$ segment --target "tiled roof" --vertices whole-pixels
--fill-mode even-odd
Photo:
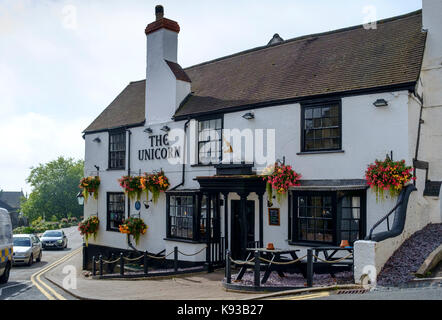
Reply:
[[[20,208],[20,201],[23,196],[24,198],[24,196],[23,192],[16,192],[0,191],[0,201],[6,204],[12,209],[16,209]]]
[[[124,126],[140,124],[144,122],[145,118],[145,80],[140,81],[131,82],[115,99],[85,130],[85,132],[90,132],[121,127]]]
[[[365,30],[362,25],[325,33],[300,37],[272,45],[256,48],[187,68],[183,70],[191,80],[192,95],[180,106],[175,115],[176,119],[207,113],[232,111],[243,106],[254,106],[293,99],[300,99],[345,92],[359,91],[391,86],[414,85],[417,81],[420,71],[425,45],[426,33],[422,31],[422,12],[420,10],[406,15],[379,21],[376,29]],[[144,122],[144,111],[145,81],[130,84],[104,112],[85,131],[104,129],[119,126]]]
[[[191,82],[191,80],[186,73],[178,63],[170,62],[172,61],[165,60],[171,70],[174,74],[177,80],[179,80],[187,82]]]

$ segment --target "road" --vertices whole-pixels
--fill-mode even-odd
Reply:
[[[82,246],[82,238],[76,226],[64,229],[63,229],[68,239],[68,247],[63,250],[43,250],[41,262],[35,262],[30,266],[25,266],[17,265],[12,268],[10,275],[9,282],[4,285],[0,285],[0,300],[48,300],[48,297],[43,294],[33,283],[31,280],[32,275],[33,275],[47,267],[58,260],[71,253]],[[49,282],[42,275],[41,280],[52,288],[66,299],[76,299],[62,290],[56,287]]]
[[[328,291],[304,294],[302,295],[288,295],[269,299],[272,300],[442,300],[442,284],[439,280],[435,280],[431,285],[427,283],[424,287],[404,288],[384,288],[361,294],[337,294],[333,291]]]

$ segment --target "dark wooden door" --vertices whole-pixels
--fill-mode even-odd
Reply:
[[[244,259],[246,254],[245,249],[250,243],[254,243],[255,239],[255,201],[247,201],[246,208],[246,226],[244,226],[243,220],[241,216],[240,207],[240,200],[232,200],[231,203],[231,254],[233,259]],[[245,235],[244,237],[244,232],[248,233],[247,234],[247,243],[244,243]]]

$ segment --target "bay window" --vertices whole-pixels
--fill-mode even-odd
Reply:
[[[292,243],[308,243],[321,245],[339,245],[342,240],[348,240],[351,244],[355,241],[364,238],[365,234],[365,191],[295,191],[292,195],[290,234]]]
[[[168,239],[199,241],[203,242],[207,240],[209,227],[210,225],[210,238],[214,239],[218,237],[220,232],[218,206],[219,196],[215,195],[208,196],[197,192],[169,192],[166,194],[167,228],[166,233]],[[210,219],[208,218],[210,212]]]

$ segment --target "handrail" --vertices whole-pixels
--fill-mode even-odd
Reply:
[[[386,220],[387,220],[387,228],[390,232],[389,221],[388,219],[391,214],[395,212],[398,207],[404,202],[402,201],[401,201],[397,203],[394,208],[389,211],[385,216],[376,222],[370,230],[368,238],[371,240],[372,238],[372,234],[375,228],[379,226],[380,224]]]
[[[398,197],[397,203],[394,208],[387,213],[384,217],[374,224],[365,240],[371,240],[379,242],[389,238],[395,237],[402,233],[405,226],[406,215],[407,211],[409,197],[412,192],[417,190],[413,184],[409,184],[403,188]],[[385,220],[387,220],[387,227],[388,231],[381,232],[373,235],[373,231]],[[396,212],[393,222],[392,228],[390,228],[389,216],[394,212]]]

